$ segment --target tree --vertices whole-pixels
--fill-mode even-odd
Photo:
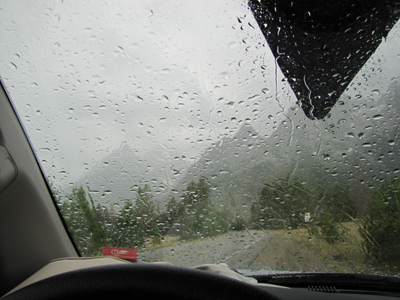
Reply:
[[[328,243],[332,244],[340,240],[348,233],[348,229],[341,225],[342,222],[353,220],[357,215],[357,213],[352,196],[352,194],[348,188],[343,189],[338,186],[337,185],[332,193],[327,193],[320,198],[319,205],[319,210],[316,214],[314,221],[310,228],[310,232],[325,240]]]
[[[122,247],[135,248],[143,246],[145,239],[141,218],[135,209],[131,201],[126,200],[125,204],[121,211],[117,216],[115,224],[111,238],[111,243],[113,246]]]
[[[153,196],[150,188],[146,183],[143,188],[139,187],[137,194],[135,209],[143,231],[145,236],[152,238],[154,243],[160,243],[160,232],[158,226],[158,215],[155,206],[153,202]]]
[[[197,184],[193,180],[188,184],[187,188],[184,192],[183,199],[183,203],[186,209],[190,211],[196,211],[200,210],[208,209],[211,203],[209,198],[210,192],[210,187],[208,183],[205,178],[201,178]]]
[[[304,224],[304,219],[305,213],[314,212],[316,207],[316,197],[308,187],[296,179],[291,179],[288,177],[284,180],[279,179],[270,184],[266,184],[262,190],[259,200],[252,205],[251,210],[251,216],[255,227],[268,228],[274,229],[283,228],[295,229]]]
[[[101,247],[105,244],[106,235],[102,227],[99,222],[98,218],[97,213],[94,207],[93,201],[89,195],[90,200],[92,205],[91,209],[86,198],[86,194],[82,186],[76,191],[76,198],[79,205],[82,211],[87,222],[90,235],[91,246],[92,246],[94,251],[100,252]]]
[[[89,227],[86,219],[85,218],[84,214],[76,200],[76,192],[74,191],[68,198],[68,200],[63,202],[61,209],[64,219],[69,230],[78,248],[81,252],[83,256],[90,256],[90,240],[90,232],[88,228]]]
[[[363,220],[362,224],[359,230],[361,235],[364,239],[363,246],[368,256],[373,258],[379,263],[384,262],[399,266],[400,264],[400,251],[399,253],[400,244],[400,178],[394,178],[391,183],[382,185],[382,187],[373,191],[372,200],[368,206],[368,214]]]
[[[171,196],[167,203],[166,207],[166,211],[160,214],[159,220],[160,230],[163,235],[167,234],[174,235],[179,235],[179,230],[180,224],[177,222],[181,216],[185,213],[185,209],[183,203],[177,201],[175,197]]]
[[[69,201],[64,201],[61,207],[66,223],[70,231],[71,232],[78,247],[84,256],[88,256],[99,255],[101,251],[101,247],[106,244],[106,233],[104,227],[98,217],[98,214],[94,206],[93,200],[90,198],[92,206],[91,208],[86,198],[86,194],[82,186],[79,189],[74,188],[71,194],[67,197]]]
[[[211,236],[223,233],[228,231],[229,225],[226,221],[222,213],[217,211],[213,206],[210,197],[210,186],[208,182],[205,178],[201,178],[198,182],[191,181],[183,193],[183,209],[181,217],[179,218],[180,230],[180,236],[184,239],[189,239],[200,238],[206,236]]]

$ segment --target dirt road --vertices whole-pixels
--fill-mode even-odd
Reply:
[[[144,262],[154,262],[159,261],[169,262],[177,266],[192,267],[205,264],[212,264],[225,263],[245,273],[254,274],[259,270],[264,274],[268,273],[270,269],[271,273],[291,271],[304,272],[317,272],[336,271],[327,265],[323,256],[314,254],[309,247],[302,246],[291,240],[290,235],[286,232],[272,232],[257,230],[250,230],[248,231],[230,232],[225,235],[187,243],[171,247],[160,248],[156,250],[138,253],[138,259]]]
[[[268,244],[269,240],[270,234],[266,232],[255,230],[230,232],[226,235],[202,240],[176,246],[163,248],[146,252],[138,253],[138,259],[144,262],[166,261],[178,266],[192,267],[204,264],[212,264],[225,263],[236,268],[249,268],[253,262],[262,252]]]

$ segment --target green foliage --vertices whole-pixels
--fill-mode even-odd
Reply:
[[[100,255],[101,251],[101,247],[106,243],[106,233],[104,228],[101,224],[98,217],[99,215],[95,208],[90,206],[86,198],[86,194],[83,188],[81,187],[77,189],[73,189],[72,194],[68,196],[69,201],[60,206],[67,225],[74,238],[75,241],[84,256]]]
[[[354,201],[353,196],[349,188],[342,188],[338,186],[335,186],[334,191],[323,196],[322,202],[324,206],[324,211],[329,214],[336,215],[336,219],[341,222],[346,221],[350,221],[357,217],[357,212]]]
[[[318,195],[316,190],[296,179],[288,179],[277,180],[271,184],[267,184],[262,188],[259,199],[251,207],[251,220],[243,214],[231,195],[231,207],[215,208],[211,200],[211,190],[210,185],[206,179],[202,178],[197,182],[191,181],[183,192],[180,201],[172,196],[168,199],[165,208],[162,212],[155,204],[151,188],[146,184],[138,188],[136,199],[128,199],[120,211],[114,212],[113,208],[108,209],[99,205],[95,206],[93,199],[87,195],[82,187],[76,189],[69,195],[62,197],[61,193],[57,191],[57,197],[60,208],[79,248],[84,256],[101,255],[101,246],[129,247],[140,248],[144,246],[146,239],[151,239],[152,243],[160,243],[162,235],[174,235],[186,240],[201,238],[221,234],[231,230],[245,230],[251,226],[257,229],[295,229],[301,226],[308,226],[310,233],[332,244],[342,239],[347,232],[340,224],[357,216],[352,200],[351,194],[348,190],[336,188],[333,192]],[[306,213],[311,213],[313,223],[305,223],[304,217]],[[366,244],[367,249],[372,248]],[[365,226],[370,230],[370,225]]]
[[[192,239],[215,235],[227,232],[229,225],[226,221],[222,213],[217,211],[212,205],[210,197],[210,188],[209,184],[205,178],[201,178],[197,183],[193,181],[189,183],[183,194],[183,198],[182,203],[184,208],[183,212],[177,220],[178,220],[180,236],[183,239]]]
[[[342,222],[351,220],[357,216],[357,214],[351,194],[348,188],[342,189],[337,185],[332,193],[327,192],[322,197],[318,204],[318,208],[315,213],[315,217],[312,224],[309,227],[310,234],[313,233],[316,237],[321,238],[330,244],[332,244],[341,240],[345,237],[348,232],[346,228],[341,225]]]
[[[329,213],[327,208],[324,209],[327,211],[322,211],[319,217],[317,222],[314,222],[309,225],[308,230],[310,235],[313,235],[326,241],[327,243],[332,244],[341,240],[345,237],[348,232],[347,228],[341,225],[341,221],[340,216],[336,215],[333,213]]]
[[[266,184],[262,190],[259,200],[252,205],[251,210],[251,217],[255,228],[277,229],[290,228],[295,229],[304,224],[304,215],[308,212],[314,212],[316,205],[316,200],[315,196],[309,188],[296,179],[289,180],[289,176],[286,180],[277,180],[271,184]]]
[[[395,177],[390,184],[385,184],[379,189],[375,189],[372,196],[372,200],[369,204],[368,209],[368,214],[363,220],[359,231],[364,240],[363,246],[368,256],[373,258],[379,263],[388,263],[399,266],[400,264],[400,211],[400,179]]]
[[[88,202],[86,198],[86,194],[82,187],[80,187],[77,192],[77,199],[82,211],[83,211],[86,219],[88,223],[88,228],[91,234],[91,243],[94,249],[99,249],[100,253],[100,248],[104,245],[106,237],[106,232],[105,234],[104,228],[99,221],[97,212],[94,205],[92,198],[88,194],[92,207],[90,207]]]
[[[120,247],[135,248],[139,247],[143,245],[145,240],[143,228],[142,223],[139,216],[137,212],[134,208],[132,203],[128,199],[121,211],[116,218],[115,225],[113,229],[110,241],[112,246]]]
[[[225,210],[223,213],[225,216],[225,218],[230,220],[229,225],[229,230],[237,231],[241,231],[247,229],[248,225],[248,220],[242,215],[241,210],[237,207],[236,202],[234,198],[229,191],[230,200],[231,204],[231,208],[233,211],[234,218],[229,218],[229,211]]]
[[[160,242],[160,233],[157,222],[159,216],[152,201],[153,196],[147,184],[143,187],[139,188],[135,205],[127,199],[124,206],[116,216],[98,204],[95,209],[93,199],[88,194],[89,202],[83,188],[73,189],[72,193],[68,196],[68,200],[61,203],[60,208],[70,232],[71,232],[78,247],[84,256],[92,256],[101,255],[101,246],[130,247],[136,248],[143,246],[146,237],[151,237],[154,243]]]
[[[116,213],[100,206],[95,207],[93,199],[87,195],[82,187],[75,189],[68,197],[68,201],[59,202],[61,211],[78,247],[84,256],[101,255],[101,246],[128,247],[139,248],[144,245],[146,238],[151,238],[152,243],[160,243],[162,234],[175,234],[184,239],[190,239],[222,233],[228,231],[228,225],[223,215],[212,207],[210,197],[210,188],[208,182],[202,178],[196,183],[191,181],[185,191],[181,203],[172,196],[167,203],[165,212],[161,213],[154,203],[151,189],[147,184],[138,188],[136,201],[126,200],[122,210]]]
[[[205,178],[201,178],[198,183],[191,181],[184,192],[183,197],[183,203],[188,211],[207,210],[211,203],[209,196],[210,194],[210,187],[208,183]]]
[[[139,187],[137,194],[135,209],[137,217],[141,226],[141,229],[146,237],[151,237],[154,243],[160,243],[160,232],[158,226],[158,216],[155,205],[153,202],[153,196],[149,187],[146,183],[143,188]]]
[[[246,220],[240,214],[236,214],[235,218],[230,222],[229,228],[230,230],[239,231],[245,230],[247,228],[246,224]]]
[[[178,202],[175,197],[171,196],[167,203],[166,207],[166,211],[160,214],[159,219],[160,234],[164,235],[168,234],[173,236],[179,235],[180,227],[181,227],[178,221],[181,216],[185,213],[185,208],[182,202]]]

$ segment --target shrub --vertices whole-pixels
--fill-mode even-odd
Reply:
[[[291,179],[288,177],[284,180],[277,180],[271,184],[265,184],[261,192],[259,200],[252,205],[251,210],[251,220],[252,218],[254,228],[279,229],[287,228],[290,229],[295,229],[305,224],[305,220],[304,219],[305,213],[314,212],[316,204],[316,199],[312,190],[295,178]]]
[[[378,262],[390,262],[392,265],[400,263],[400,199],[399,195],[400,185],[400,180],[398,178],[392,180],[391,184],[385,184],[379,189],[374,190],[372,200],[368,206],[368,213],[362,222],[359,230],[361,235],[364,240],[363,247],[368,257],[372,257]]]
[[[205,178],[201,178],[197,183],[193,181],[189,183],[186,189],[183,193],[182,205],[182,210],[176,220],[179,224],[179,234],[181,239],[188,240],[212,236],[227,232],[229,228],[229,224],[226,220],[226,216],[221,212],[216,210],[211,201],[210,194],[210,186],[208,182]]]
[[[315,235],[318,238],[320,238],[327,242],[327,243],[332,244],[343,239],[349,230],[342,226],[341,223],[340,215],[329,213],[326,207],[325,210],[321,212],[318,222],[310,224],[309,227],[309,234]]]
[[[319,203],[320,208],[312,225],[313,227],[311,231],[318,237],[326,241],[327,243],[332,244],[343,239],[348,232],[348,230],[340,223],[351,220],[356,217],[357,214],[354,205],[354,201],[348,188],[344,189],[336,186],[332,193],[324,193]]]

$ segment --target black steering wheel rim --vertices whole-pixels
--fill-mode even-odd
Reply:
[[[96,297],[103,299],[119,297],[146,297],[146,299],[160,297],[160,299],[258,299],[276,299],[271,294],[253,285],[227,277],[193,269],[173,266],[146,264],[116,264],[114,265],[99,266],[71,271],[47,278],[25,287],[3,298],[8,300],[15,299],[49,300],[60,299],[71,299],[75,300]]]

